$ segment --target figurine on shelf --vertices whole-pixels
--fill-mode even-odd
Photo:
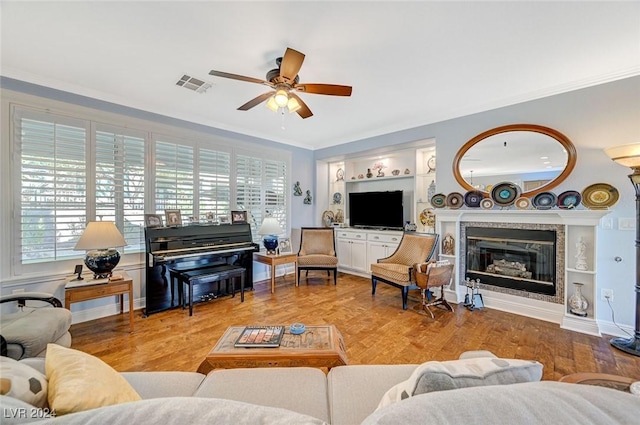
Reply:
[[[298,181],[297,180],[295,184],[294,185],[294,189],[293,187],[294,192],[294,196],[302,196],[302,190],[300,186],[300,182]]]
[[[454,239],[450,233],[447,233],[442,242],[443,250],[443,254],[448,255],[454,255],[455,242]]]
[[[575,269],[583,271],[588,270],[588,266],[586,262],[586,244],[581,236],[576,244],[576,254],[575,256],[576,260]]]

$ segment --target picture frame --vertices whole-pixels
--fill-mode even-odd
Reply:
[[[177,209],[165,209],[165,216],[166,226],[169,227],[179,226],[183,224],[182,223],[181,211]]]
[[[279,238],[278,241],[278,249],[280,254],[291,254],[292,252],[292,247],[290,238],[286,237],[287,238]]]
[[[247,211],[231,211],[231,223],[234,224],[243,224],[247,223]]]
[[[161,215],[155,214],[144,214],[144,219],[145,227],[152,228],[158,227],[162,227],[163,225],[163,220]]]

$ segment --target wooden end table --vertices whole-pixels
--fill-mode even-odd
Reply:
[[[295,263],[294,279],[295,277],[295,286],[299,286],[298,277],[298,265],[297,261],[298,257],[297,254],[292,253],[286,254],[274,254],[258,253],[254,253],[253,260],[270,266],[271,278],[271,293],[275,293],[275,278],[276,266],[282,264]]]
[[[566,375],[559,379],[560,382],[574,383],[578,384],[593,385],[611,388],[629,393],[631,384],[636,381],[633,379],[617,375],[598,373],[573,373],[575,374]]]
[[[302,335],[292,335],[289,331],[289,326],[285,327],[285,331],[280,346],[276,348],[237,348],[233,346],[245,326],[233,326],[228,328],[200,365],[197,372],[205,374],[216,368],[244,368],[267,367],[316,367],[329,369],[336,366],[348,364],[342,335],[334,325],[308,325]]]
[[[94,283],[93,279],[88,279],[77,284],[71,279],[66,280],[65,293],[65,308],[69,310],[72,303],[79,302],[116,295],[120,295],[120,314],[124,313],[124,294],[128,294],[129,308],[129,316],[130,332],[134,332],[134,314],[133,291],[133,281],[125,271],[119,271],[113,274],[118,274],[122,275],[123,279],[104,283]]]

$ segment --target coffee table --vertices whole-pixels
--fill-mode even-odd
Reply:
[[[279,348],[235,348],[234,344],[240,334],[244,330],[245,326],[233,326],[228,328],[200,365],[197,372],[205,374],[216,368],[246,368],[269,367],[316,367],[329,369],[336,366],[348,364],[342,336],[334,325],[307,325],[304,333],[299,335],[292,335],[287,325]]]

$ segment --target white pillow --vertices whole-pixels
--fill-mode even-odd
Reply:
[[[48,384],[46,376],[35,369],[14,359],[0,355],[0,394],[15,398],[36,407],[43,408],[47,406],[47,392]]]
[[[436,391],[441,391],[469,387],[492,385],[500,385],[527,382],[539,381],[542,376],[543,365],[535,361],[512,359],[488,358],[473,358],[440,362],[432,361],[424,363],[417,368],[407,380],[396,385],[386,392],[378,405],[378,409],[416,395]]]

